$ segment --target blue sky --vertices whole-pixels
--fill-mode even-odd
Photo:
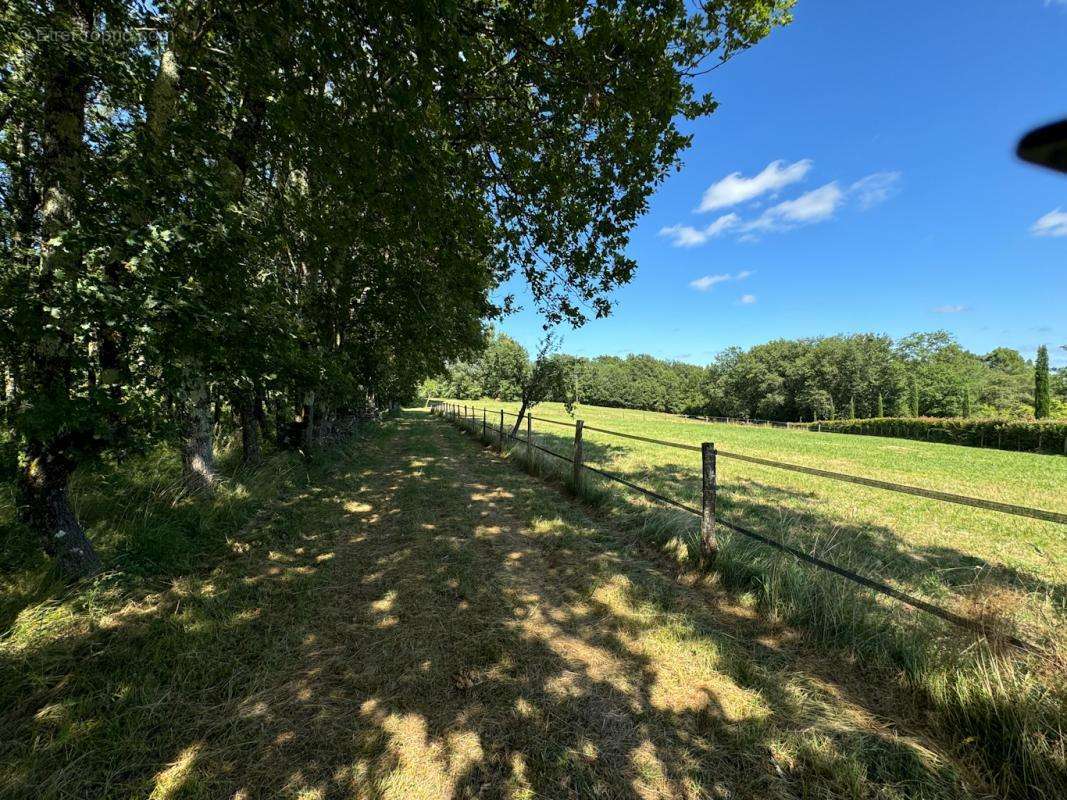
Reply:
[[[1029,128],[1067,116],[1067,0],[981,0],[974,2],[898,2],[798,0],[792,23],[706,77],[698,87],[712,90],[722,105],[712,116],[684,126],[695,137],[681,168],[658,189],[632,238],[629,254],[639,263],[636,278],[616,294],[613,316],[564,333],[564,351],[590,356],[642,352],[704,364],[727,345],[748,346],[772,339],[867,331],[897,335],[944,328],[975,352],[1006,344],[1031,357],[1038,344],[1047,343],[1054,365],[1067,360],[1067,256],[1067,176],[1017,161],[1014,144]],[[520,289],[524,311],[506,319],[501,328],[532,349],[543,324]]]

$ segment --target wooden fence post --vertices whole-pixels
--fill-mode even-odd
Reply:
[[[532,417],[528,410],[526,415],[527,431],[526,454],[528,466],[532,470]]]
[[[485,408],[483,408],[483,416],[482,435],[483,441],[487,439],[487,413]]]
[[[702,464],[702,504],[701,541],[700,545],[701,555],[704,560],[713,559],[717,551],[716,523],[715,518],[716,496],[716,453],[714,443],[705,442],[701,444]]]
[[[575,424],[575,433],[573,455],[573,471],[572,476],[575,492],[580,485],[580,481],[583,458],[583,433],[584,421],[579,419]]]
[[[499,433],[499,451],[502,456],[505,450],[504,439],[504,411],[501,409],[499,413],[500,424]]]

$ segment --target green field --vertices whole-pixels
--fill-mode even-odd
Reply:
[[[1062,525],[861,486],[720,457],[718,464],[719,505],[723,517],[778,537],[840,563],[861,564],[894,585],[953,607],[961,613],[1001,619],[1024,635],[1051,645],[1060,639],[1067,610],[1067,530]],[[572,418],[560,404],[542,404],[534,410],[535,441],[569,455],[573,431],[535,418],[565,421],[582,418],[586,425],[692,445],[711,440],[718,449],[947,492],[1058,511],[1067,510],[1067,458],[893,439],[707,423],[657,413],[595,407],[577,407]],[[699,506],[699,454],[586,430],[585,461],[680,500]],[[518,404],[478,401],[476,406],[515,412]]]

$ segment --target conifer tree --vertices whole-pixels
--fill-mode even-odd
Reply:
[[[1038,349],[1036,358],[1034,379],[1035,391],[1034,398],[1035,418],[1039,419],[1048,418],[1050,410],[1050,382],[1048,353],[1046,345],[1041,345]]]

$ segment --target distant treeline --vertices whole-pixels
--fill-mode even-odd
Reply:
[[[794,340],[776,340],[744,350],[734,347],[722,351],[706,367],[644,355],[602,356],[590,359],[563,354],[551,355],[572,373],[576,398],[585,404],[676,413],[792,421],[893,417],[976,417],[1029,418],[1035,416],[1035,383],[1040,389],[1043,370],[1049,398],[1047,414],[1039,405],[1038,416],[1067,417],[1067,370],[1047,372],[1047,354],[1035,364],[1013,349],[1002,346],[982,355],[963,349],[948,332],[915,333],[897,340],[878,334],[857,334]],[[516,373],[512,364],[529,359],[525,349],[507,335],[490,333],[484,350],[474,359],[451,364],[445,374],[424,386],[428,394],[464,399],[491,397],[503,400],[517,400],[521,388],[505,377]]]

